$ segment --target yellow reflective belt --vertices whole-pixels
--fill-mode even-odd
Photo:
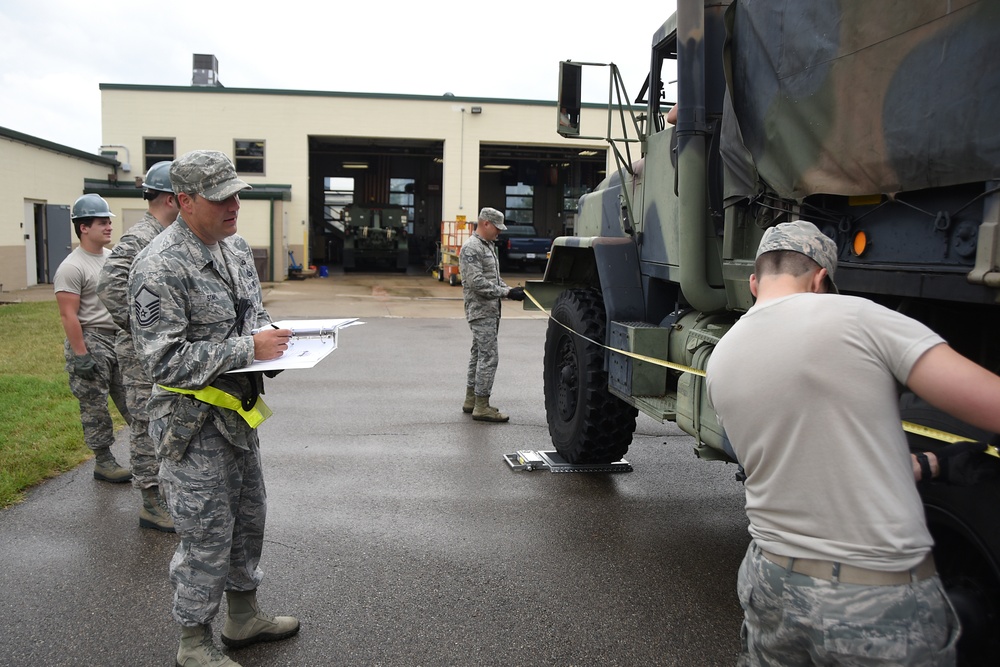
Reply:
[[[256,428],[273,414],[261,397],[258,397],[253,407],[248,411],[243,409],[240,399],[213,386],[208,386],[202,389],[194,390],[168,387],[163,385],[157,385],[162,389],[177,393],[190,395],[208,404],[237,412],[247,423],[252,428]]]

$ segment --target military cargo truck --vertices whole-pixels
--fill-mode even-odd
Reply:
[[[704,391],[703,371],[717,342],[752,304],[748,280],[761,234],[772,225],[801,217],[815,222],[839,247],[837,282],[841,292],[865,296],[929,324],[957,350],[995,372],[1000,371],[1000,122],[1000,69],[995,66],[995,47],[1000,41],[1000,4],[994,0],[929,1],[813,0],[809,3],[678,0],[676,12],[653,34],[650,71],[636,99],[629,101],[621,74],[613,64],[563,62],[560,70],[558,132],[563,136],[607,140],[618,168],[593,192],[581,198],[575,236],[556,239],[542,280],[528,282],[528,291],[551,315],[545,341],[544,386],[547,420],[554,447],[571,463],[605,463],[618,460],[628,451],[639,411],[659,421],[674,421],[695,439],[698,457],[736,463]],[[1000,652],[1000,521],[1000,481],[995,458],[977,454],[977,482],[970,486],[920,483],[940,573],[963,620],[961,664],[995,664]],[[581,77],[596,66],[608,68],[612,92],[607,125],[590,134],[580,125]],[[908,394],[901,395],[902,419],[978,440],[991,437],[948,418]],[[932,450],[945,443],[913,434],[912,446]],[[676,75],[676,119],[665,92]]]
[[[343,264],[345,270],[364,268],[375,269],[379,268],[403,271],[407,269],[409,259],[406,209],[394,206],[364,206],[353,204],[345,207],[343,214],[344,235]]]

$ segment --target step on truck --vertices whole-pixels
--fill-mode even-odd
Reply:
[[[695,453],[703,459],[736,463],[698,375],[648,360],[704,370],[716,343],[753,303],[748,283],[762,231],[781,222],[804,217],[836,241],[839,250],[837,280],[840,292],[864,296],[926,323],[963,354],[996,373],[1000,368],[1000,157],[1000,69],[995,64],[1000,35],[1000,4],[994,0],[918,1],[880,4],[864,0],[812,0],[806,3],[677,1],[677,11],[653,35],[649,74],[633,100],[615,64],[561,62],[556,130],[563,136],[606,140],[616,167],[594,191],[581,197],[574,236],[555,239],[542,280],[528,281],[528,291],[550,314],[543,364],[546,417],[555,450],[570,463],[608,463],[622,459],[630,445],[639,411],[659,421],[672,421],[695,438]],[[1000,482],[997,458],[977,454],[974,484],[920,483],[939,571],[963,622],[960,665],[996,664],[1000,651]],[[905,392],[899,406],[905,422],[979,440],[994,437],[949,418]],[[581,79],[609,72],[608,123],[598,128],[581,127]],[[912,448],[932,451],[945,443],[911,432]],[[667,94],[676,78],[676,106]]]

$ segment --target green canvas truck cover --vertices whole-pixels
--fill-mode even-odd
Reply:
[[[754,194],[759,179],[782,198],[797,199],[816,193],[859,195],[899,192],[1000,178],[1000,0],[786,0],[782,1],[736,0],[729,10],[726,61],[730,100],[723,122],[723,152],[728,172],[726,199]]]

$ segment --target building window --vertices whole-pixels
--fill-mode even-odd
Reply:
[[[564,186],[563,209],[564,212],[574,214],[578,212],[579,202],[580,197],[590,192],[591,188],[585,186],[577,187]]]
[[[144,139],[144,172],[157,163],[163,161],[171,161],[175,159],[175,139],[155,138],[153,139]]]
[[[402,207],[406,210],[408,223],[407,228],[408,233],[413,233],[414,209],[414,189],[415,179],[410,179],[390,178],[390,205]]]
[[[258,174],[263,175],[265,172],[264,168],[265,142],[262,140],[236,140],[234,153],[235,155],[235,166],[238,173],[253,174]]]
[[[506,186],[506,209],[505,213],[506,221],[518,224],[533,224],[533,186],[520,183],[516,185]]]
[[[328,226],[344,233],[344,210],[354,203],[354,190],[355,186],[353,178],[333,177],[324,177],[324,220]]]

